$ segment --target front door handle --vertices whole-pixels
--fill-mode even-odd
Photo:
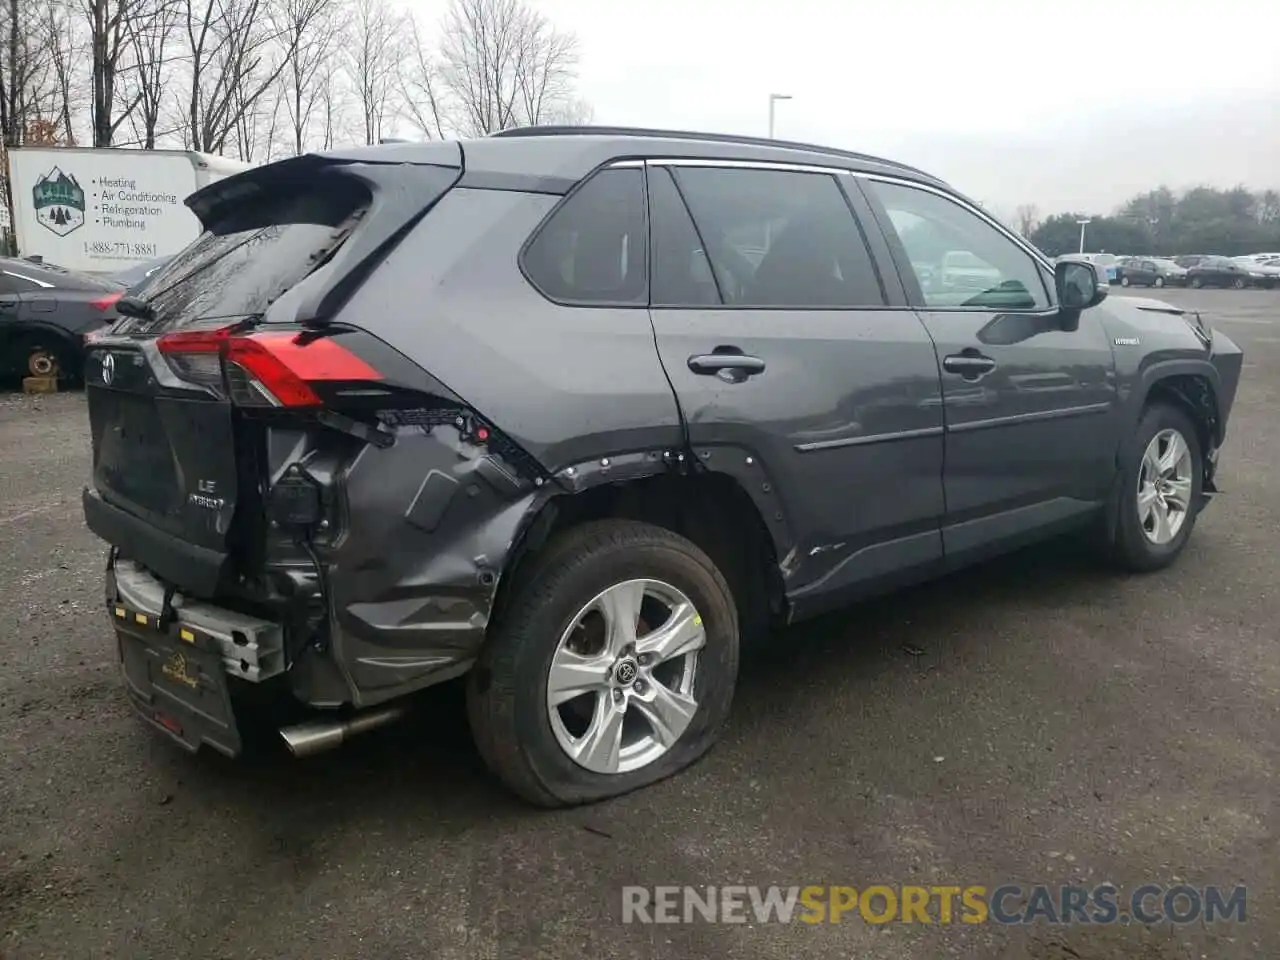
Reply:
[[[688,358],[687,363],[690,370],[697,375],[714,375],[726,382],[737,383],[766,370],[766,362],[761,358],[737,352],[713,352],[715,353],[693,355]]]
[[[944,358],[943,367],[946,371],[958,374],[967,379],[976,379],[995,368],[997,364],[994,360],[975,351],[966,351],[959,354],[951,355]]]

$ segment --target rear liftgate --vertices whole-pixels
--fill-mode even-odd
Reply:
[[[243,324],[163,335],[157,350],[178,376],[201,384],[232,402],[242,515],[246,519],[236,587],[260,604],[287,612],[281,664],[298,699],[316,707],[352,706],[359,712],[280,731],[295,756],[317,752],[403,715],[403,695],[467,671],[480,650],[505,558],[552,487],[540,466],[433,378],[381,341],[358,328],[335,324],[307,328]],[[210,679],[209,703],[186,703],[215,719],[225,717],[225,689]],[[189,664],[216,674],[217,642]],[[186,680],[162,672],[160,682],[196,690]],[[159,647],[152,662],[185,651]]]

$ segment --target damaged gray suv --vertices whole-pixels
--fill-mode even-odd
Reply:
[[[188,749],[244,750],[243,694],[253,692],[307,711],[280,731],[294,754],[310,753],[399,717],[410,694],[466,673],[469,721],[486,764],[518,795],[543,806],[589,802],[649,784],[688,766],[712,746],[729,716],[742,642],[783,624],[1075,528],[1128,570],[1154,571],[1181,553],[1208,495],[1243,362],[1239,348],[1196,316],[1150,299],[1110,298],[1090,263],[1050,261],[943,182],[895,162],[821,147],[701,134],[602,128],[533,128],[473,141],[391,145],[292,158],[216,182],[187,200],[205,232],[116,307],[123,318],[91,346],[86,367],[94,475],[82,498],[88,527],[110,544],[105,591],[129,696],[145,721]]]

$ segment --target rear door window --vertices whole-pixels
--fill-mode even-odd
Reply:
[[[709,259],[691,218],[668,169],[654,166],[649,173],[649,196],[652,237],[652,305],[668,307],[721,305],[722,301]]]
[[[559,303],[599,306],[642,306],[648,304],[647,231],[645,208],[644,171],[640,168],[604,169],[582,184],[559,205],[531,238],[521,258],[527,278],[544,296]]]
[[[775,170],[705,167],[675,167],[672,171],[710,262],[723,302],[730,307],[837,308],[882,306],[887,301],[860,227],[833,175]]]

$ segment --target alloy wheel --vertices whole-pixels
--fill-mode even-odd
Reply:
[[[574,616],[552,656],[546,684],[546,702],[551,726],[559,746],[579,765],[598,774],[620,774],[639,769],[662,757],[680,738],[696,714],[699,704],[694,695],[699,653],[707,642],[702,617],[686,595],[668,583],[639,578],[615,584],[594,597]]]
[[[1137,508],[1140,525],[1145,537],[1153,544],[1164,545],[1176,539],[1190,512],[1193,486],[1192,470],[1193,460],[1190,448],[1182,434],[1174,429],[1164,429],[1155,434],[1146,447],[1139,472],[1137,490]]]

